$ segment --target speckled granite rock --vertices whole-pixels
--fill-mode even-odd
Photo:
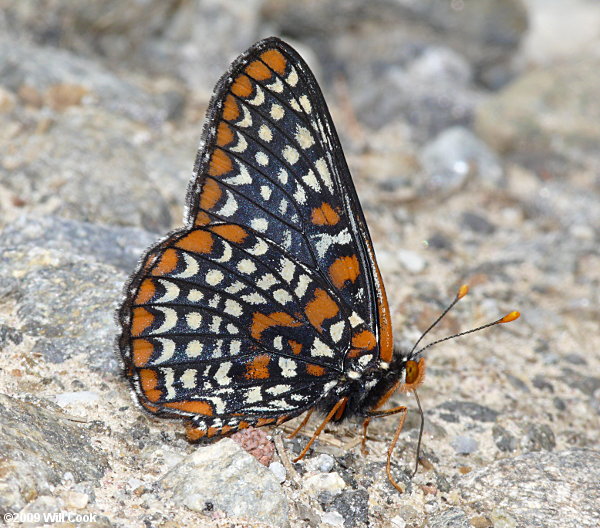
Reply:
[[[287,501],[278,480],[270,471],[230,439],[224,439],[215,444],[199,449],[178,464],[159,480],[159,484],[162,489],[171,493],[174,501],[181,504],[194,511],[205,512],[214,508],[225,511],[232,518],[260,521],[284,528],[289,526]]]
[[[0,459],[0,513],[17,512],[23,508],[26,503],[41,495],[52,495],[53,486],[61,482],[68,471],[76,482],[87,481],[98,481],[108,467],[107,457],[97,449],[91,446],[88,433],[52,408],[42,408],[43,400],[39,401],[37,405],[20,401],[0,393],[0,451],[3,455]]]
[[[499,524],[503,518],[503,526],[509,526],[511,518],[515,527],[543,526],[550,528],[592,528],[600,525],[600,452],[588,448],[555,452],[528,453],[518,457],[505,459],[465,476],[458,484],[459,492],[475,511],[485,513]]]

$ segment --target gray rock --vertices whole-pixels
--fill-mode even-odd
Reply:
[[[98,262],[111,265],[130,274],[135,268],[143,251],[156,242],[160,236],[137,228],[118,227],[106,226],[71,220],[53,216],[36,217],[32,215],[22,215],[15,221],[7,225],[0,234],[0,243],[6,247],[15,247],[23,245],[38,246],[72,254],[83,255],[91,257]]]
[[[477,451],[478,447],[478,442],[474,438],[467,436],[459,435],[454,437],[451,441],[451,445],[457,454],[467,455]]]
[[[86,431],[52,410],[52,406],[49,402],[46,408],[17,400],[0,393],[0,451],[2,455],[0,462],[0,513],[16,512],[22,509],[26,504],[40,495],[52,493],[52,486],[58,485],[66,472],[70,472],[75,482],[96,481],[101,478],[108,466],[106,456],[90,445],[90,439]]]
[[[600,452],[587,449],[574,449],[566,451],[529,453],[517,457],[500,460],[485,468],[474,471],[461,478],[457,483],[458,490],[464,500],[472,502],[480,515],[487,515],[494,519],[512,519],[516,526],[543,526],[549,528],[591,528],[600,525],[600,511],[598,507],[600,500]]]
[[[344,528],[353,528],[359,526],[364,526],[368,525],[369,500],[369,493],[365,490],[357,490],[344,492],[335,497],[328,509],[330,512],[338,512],[344,520]]]
[[[517,439],[508,431],[503,427],[497,424],[495,424],[492,429],[492,434],[497,447],[500,451],[507,452],[511,452],[517,449]]]
[[[496,154],[491,151],[489,147],[469,130],[463,127],[453,127],[445,130],[423,148],[420,157],[421,163],[428,177],[427,189],[438,189],[442,191],[455,191],[463,185],[469,176],[476,177],[479,182],[491,188],[501,187],[504,176],[502,165]]]
[[[283,527],[289,526],[287,499],[276,477],[253,457],[247,453],[232,440],[225,438],[215,444],[199,448],[163,476],[158,483],[163,490],[171,492],[174,501],[198,512],[205,510],[206,504],[210,503],[217,509],[223,510],[230,516],[248,520],[264,522]]]
[[[600,134],[600,104],[596,95],[600,89],[600,80],[595,74],[600,64],[597,58],[578,57],[578,60],[542,69],[538,69],[526,74],[478,107],[475,119],[475,127],[479,135],[498,152],[509,153],[528,167],[540,171],[545,170],[551,174],[563,170],[567,161],[571,161],[577,166],[586,165],[597,169],[597,139]],[[539,118],[543,108],[543,119]]]
[[[16,311],[22,325],[19,331],[36,339],[33,352],[41,352],[48,361],[61,362],[85,351],[87,365],[92,368],[115,373],[120,371],[113,347],[117,329],[114,315],[121,296],[125,275],[117,272],[112,266],[97,263],[93,260],[58,251],[24,245],[14,249],[0,248],[0,284],[8,277],[18,277]]]
[[[528,424],[525,429],[525,434],[521,442],[523,449],[529,451],[539,451],[543,450],[552,451],[556,446],[555,436],[551,428],[545,424]]]
[[[164,231],[171,227],[171,217],[167,201],[152,176],[154,172],[145,153],[147,146],[137,144],[135,139],[140,133],[139,126],[126,119],[112,115],[98,108],[82,107],[76,111],[63,113],[50,120],[47,127],[34,134],[22,128],[12,137],[0,137],[0,183],[26,204],[31,204],[28,211],[40,215],[54,214],[74,219],[101,223],[143,227],[149,230]],[[7,121],[6,127],[19,120],[19,116]]]
[[[397,44],[402,42],[415,44],[425,42],[443,44],[468,57],[470,62],[474,65],[479,79],[494,87],[508,80],[512,73],[510,58],[517,49],[527,27],[527,13],[521,1],[511,0],[499,3],[492,0],[466,0],[457,5],[441,0],[425,0],[417,2],[410,0],[377,0],[366,3],[356,0],[311,0],[300,3],[289,0],[267,0],[263,10],[268,22],[284,34],[297,38],[306,37],[324,46],[339,49],[339,41],[343,39],[356,41],[358,35],[370,52],[387,42],[388,46],[382,54],[372,54],[373,61],[381,63],[390,59],[398,50]],[[355,54],[359,55],[363,51],[354,46]],[[395,37],[404,34],[403,40]]]
[[[459,416],[466,416],[473,420],[483,422],[494,422],[499,414],[498,412],[488,407],[469,401],[446,401],[435,408],[438,409],[443,409],[455,413]]]
[[[495,232],[496,226],[491,223],[481,214],[466,211],[461,214],[461,225],[472,232],[485,235],[489,235]]]
[[[461,508],[454,507],[439,513],[434,514],[431,518],[428,519],[428,524],[429,528],[471,528],[471,524],[465,512]]]
[[[70,106],[87,105],[97,105],[115,114],[127,116],[132,119],[156,125],[166,120],[165,106],[162,101],[105,69],[98,63],[73,54],[67,51],[49,47],[41,47],[16,41],[12,39],[2,38],[0,42],[0,78],[3,86],[24,97],[31,103],[48,106],[61,112]]]

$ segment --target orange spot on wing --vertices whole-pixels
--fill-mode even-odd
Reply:
[[[151,300],[155,294],[156,290],[156,287],[152,279],[147,278],[143,280],[139,288],[136,296],[134,302],[136,304],[144,304]]]
[[[234,139],[234,135],[232,130],[223,120],[219,124],[217,132],[217,145],[222,147],[231,143]]]
[[[143,331],[150,327],[154,320],[155,316],[145,308],[141,307],[133,308],[131,327],[131,334],[135,337],[141,335]]]
[[[250,425],[249,423],[245,421],[240,421],[238,425],[238,429],[244,429],[249,427]]]
[[[245,71],[248,75],[256,80],[262,81],[268,79],[272,76],[271,70],[262,62],[257,60],[252,62],[246,67]]]
[[[195,220],[195,225],[198,226],[204,226],[209,224],[210,222],[210,218],[206,212],[200,212],[197,216]]]
[[[307,304],[304,311],[311,324],[320,331],[322,328],[322,324],[325,320],[333,317],[337,315],[339,311],[339,307],[335,301],[331,298],[325,290],[319,289],[315,289],[315,297],[310,301]]]
[[[184,411],[207,416],[213,416],[214,410],[212,404],[208,402],[199,400],[190,400],[188,401],[182,401],[166,403],[163,405],[166,407],[172,408]]]
[[[203,230],[195,230],[179,239],[175,245],[184,250],[196,253],[209,253],[212,251],[214,240],[211,233]]]
[[[258,356],[251,361],[246,363],[246,369],[247,371],[245,375],[246,379],[265,379],[269,378],[269,374],[268,365],[271,358],[266,354]]]
[[[318,365],[312,364],[310,364],[310,363],[306,365],[306,369],[307,373],[313,376],[321,376],[325,374],[325,372],[326,372],[324,368]]]
[[[247,231],[238,225],[224,224],[222,225],[218,225],[211,228],[213,232],[231,242],[238,243],[242,243],[248,235]]]
[[[143,392],[147,399],[153,402],[157,401],[161,396],[161,390],[157,389],[158,383],[158,377],[157,373],[153,370],[149,369],[141,369],[139,373],[140,386]]]
[[[213,151],[210,161],[208,171],[209,175],[216,177],[221,176],[230,172],[233,168],[231,158],[221,149],[218,148]]]
[[[215,427],[209,427],[207,431],[207,435],[210,439],[211,438],[220,434],[220,429]]]
[[[165,275],[175,270],[177,266],[179,260],[179,256],[176,250],[169,248],[164,251],[158,262],[152,271],[152,275]]]
[[[292,349],[292,352],[296,355],[300,354],[302,350],[302,344],[296,341],[292,340],[288,340],[288,343]]]
[[[280,74],[284,74],[286,67],[287,61],[285,57],[277,50],[268,50],[261,54],[261,59],[271,68]]]
[[[202,438],[206,435],[206,431],[202,429],[195,427],[192,423],[188,423],[185,427],[186,427],[186,436],[189,442],[193,442],[198,440]]]
[[[230,121],[236,120],[240,114],[239,108],[236,99],[231,95],[227,95],[224,102],[223,111],[223,119]]]
[[[337,224],[339,222],[340,218],[336,211],[327,203],[323,202],[321,206],[313,209],[312,211],[311,218],[312,223],[316,225],[328,225],[332,226]]]
[[[256,311],[253,315],[253,320],[251,330],[251,334],[254,339],[261,340],[263,331],[273,326],[277,326],[296,327],[302,324],[297,321],[290,315],[284,312],[275,312],[268,315]]]
[[[204,183],[201,194],[200,199],[200,206],[202,209],[209,210],[215,206],[218,202],[222,195],[222,191],[220,187],[216,181],[212,179],[207,179]]]
[[[252,86],[252,82],[248,76],[242,74],[237,77],[234,81],[231,87],[231,92],[236,95],[240,97],[249,97],[252,93],[253,89]]]
[[[341,289],[347,280],[354,282],[360,274],[360,268],[356,255],[350,256],[338,257],[331,265],[329,268],[329,275],[335,287]]]
[[[352,347],[358,348],[366,350],[370,350],[375,347],[377,342],[375,336],[370,330],[364,330],[359,333],[354,335],[352,338]]]
[[[154,351],[154,345],[149,341],[145,339],[134,339],[133,342],[133,362],[136,367],[142,367],[147,364]]]

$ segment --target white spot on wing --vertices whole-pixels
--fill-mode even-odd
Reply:
[[[330,172],[328,166],[326,162],[323,158],[319,158],[316,162],[315,165],[319,174],[324,182],[327,188],[333,193],[333,183]]]
[[[195,369],[186,369],[179,379],[183,387],[187,389],[194,389],[197,385],[196,380],[196,376],[197,372]]]
[[[163,280],[159,280],[159,282],[165,289],[165,293],[159,298],[154,300],[153,303],[163,303],[167,302],[172,301],[178,297],[180,292],[179,287],[175,284],[169,281]]]
[[[204,298],[204,296],[203,292],[197,289],[194,289],[190,290],[187,296],[188,300],[192,302],[196,302]]]
[[[243,259],[238,263],[237,268],[240,272],[247,274],[250,274],[256,271],[256,265],[249,259]]]
[[[302,107],[307,114],[311,114],[312,110],[312,106],[309,99],[306,95],[302,95],[299,99],[299,101]]]
[[[203,343],[197,340],[191,340],[186,346],[186,355],[190,358],[195,358],[201,355],[203,348]]]
[[[274,286],[276,283],[277,285],[277,280],[272,274],[268,273],[263,276],[257,281],[257,287],[263,290],[267,290]]]
[[[269,160],[268,156],[264,152],[260,151],[255,154],[255,158],[258,164],[262,166],[267,166],[269,162]]]
[[[197,330],[200,326],[202,322],[202,317],[200,313],[196,312],[188,312],[185,317],[187,326],[191,329],[193,330]]]
[[[231,362],[222,362],[219,367],[219,368],[215,374],[215,378],[218,384],[221,386],[230,384],[232,380],[228,375],[231,367]]]
[[[263,232],[267,231],[268,227],[268,221],[264,218],[253,218],[250,224],[253,229],[259,232]]]
[[[260,192],[262,197],[265,201],[269,200],[270,197],[272,193],[272,189],[268,186],[267,185],[263,185],[262,187],[261,185]]]
[[[206,281],[209,285],[214,286],[218,284],[222,281],[224,277],[223,273],[219,270],[215,269],[211,269],[213,270],[208,271],[205,278]]]
[[[240,105],[242,109],[244,116],[242,120],[237,123],[238,126],[243,128],[250,127],[252,124],[252,119],[251,115],[249,111],[244,105]]]
[[[232,147],[231,146],[229,150],[236,153],[241,153],[245,151],[248,145],[247,141],[243,135],[236,131],[236,134],[238,141],[235,146]]]
[[[289,145],[287,145],[282,149],[282,154],[284,158],[288,163],[292,165],[296,163],[299,159],[299,154],[297,150]]]
[[[227,191],[227,198],[226,202],[220,210],[216,211],[216,214],[226,217],[232,216],[238,209],[238,205],[235,198],[231,192]]]
[[[280,78],[278,76],[274,82],[268,85],[265,86],[272,91],[277,93],[281,93],[283,91],[284,87],[282,82]]]
[[[281,105],[274,103],[271,107],[270,114],[271,118],[276,121],[277,121],[283,118],[285,114],[285,110],[284,109]]]
[[[312,135],[308,129],[299,125],[297,125],[295,137],[297,141],[301,148],[307,149],[314,145],[315,141]]]
[[[305,294],[309,284],[311,283],[311,278],[307,275],[304,274],[299,277],[297,285],[295,291],[296,296],[301,299],[304,294]]]
[[[161,355],[153,361],[152,360],[152,364],[155,365],[163,363],[171,359],[174,354],[176,347],[175,343],[173,340],[165,338],[157,338],[156,340],[160,342],[161,346]]]
[[[259,239],[253,247],[246,250],[247,252],[248,253],[252,255],[259,256],[264,254],[268,251],[269,247],[267,243],[263,240]]]
[[[228,177],[224,179],[224,182],[231,185],[243,185],[252,183],[252,179],[245,165],[238,162],[239,173],[233,176]]]
[[[298,81],[298,75],[296,69],[293,67],[291,67],[290,72],[286,79],[286,81],[290,86],[295,87]]]
[[[270,142],[272,140],[273,136],[272,132],[267,125],[263,124],[259,129],[258,134],[261,139],[266,142]]]
[[[282,277],[285,281],[290,282],[295,274],[296,267],[292,261],[286,258],[282,258],[280,262],[280,273]]]
[[[296,374],[296,362],[288,358],[282,357],[279,359],[278,364],[282,372],[281,373],[283,377],[294,377]]]
[[[177,313],[174,309],[170,308],[162,307],[155,307],[155,309],[162,312],[165,317],[163,322],[160,327],[150,333],[155,334],[159,334],[167,331],[174,327],[177,323],[178,319]]]
[[[337,343],[339,342],[343,334],[344,328],[345,328],[345,324],[343,320],[332,325],[330,329],[330,334],[334,342]]]
[[[265,99],[263,90],[262,90],[258,84],[255,84],[255,86],[256,94],[254,98],[250,100],[248,100],[248,103],[252,104],[254,106],[259,106],[263,104]]]
[[[243,312],[242,309],[241,305],[236,301],[232,299],[227,299],[225,302],[225,306],[224,311],[228,314],[237,317],[241,316]]]
[[[188,278],[194,276],[198,273],[199,269],[199,265],[197,261],[188,254],[186,253],[182,253],[185,261],[185,266],[184,270],[177,274],[172,275],[178,278]]]
[[[332,349],[318,338],[315,338],[312,347],[310,351],[311,356],[315,357],[319,356],[326,357],[334,357],[334,353]]]
[[[291,296],[286,290],[282,289],[278,289],[273,293],[273,297],[274,297],[276,301],[282,304],[285,304],[292,301],[292,297]]]
[[[321,187],[313,171],[309,169],[309,171],[304,177],[303,175],[303,180],[309,187],[309,188],[315,192],[319,192],[321,191]]]
[[[314,238],[319,240],[315,244],[319,257],[322,259],[332,245],[343,245],[348,244],[352,241],[351,236],[347,228],[345,228],[335,235],[331,235],[323,233],[314,236]]]

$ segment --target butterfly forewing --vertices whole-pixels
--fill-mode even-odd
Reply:
[[[262,424],[271,419],[294,416],[315,405],[351,369],[363,369],[380,358],[387,361],[391,354],[387,304],[364,218],[329,113],[312,73],[295,51],[277,39],[265,39],[241,56],[218,85],[209,110],[203,145],[196,163],[196,174],[188,196],[188,228],[174,234],[149,252],[129,288],[129,297],[120,313],[124,329],[120,344],[130,377],[141,402],[152,412],[193,416],[197,427],[232,430],[239,424]]]

